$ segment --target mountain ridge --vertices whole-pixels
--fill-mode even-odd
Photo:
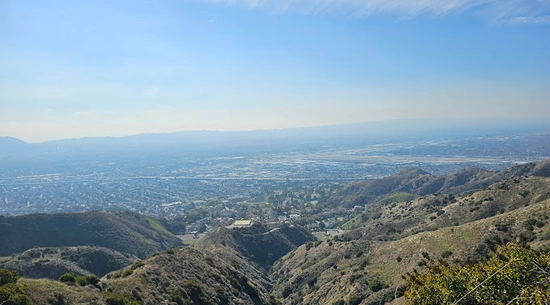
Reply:
[[[91,274],[101,277],[112,271],[120,269],[137,262],[138,258],[129,254],[124,254],[114,250],[102,247],[94,246],[76,246],[72,247],[52,247],[44,248],[36,247],[14,255],[5,260],[0,262],[0,268],[17,271],[21,276],[29,278],[48,278],[54,280],[58,280],[62,274],[71,273],[77,276],[85,276]]]
[[[333,204],[340,205],[348,208],[357,205],[364,205],[378,198],[395,193],[403,192],[418,195],[425,195],[433,193],[443,193],[457,195],[468,193],[488,186],[498,181],[506,179],[524,176],[535,176],[550,177],[550,158],[544,161],[522,164],[513,166],[503,171],[490,171],[478,168],[472,167],[444,176],[436,176],[426,172],[418,168],[407,168],[390,176],[374,180],[355,182],[351,183],[342,190],[327,200]]]
[[[93,245],[106,247],[143,258],[176,245],[182,245],[181,241],[176,237],[156,228],[149,221],[147,217],[133,212],[119,212],[113,213],[93,211],[80,213],[32,214],[8,217],[0,216],[0,255],[4,256],[22,252],[35,247],[79,246]]]

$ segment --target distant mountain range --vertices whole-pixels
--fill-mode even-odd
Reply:
[[[178,150],[211,149],[209,150],[253,147],[272,150],[285,149],[289,147],[305,147],[329,145],[344,146],[356,146],[372,141],[384,142],[398,138],[430,139],[445,137],[467,137],[479,135],[503,135],[539,132],[550,132],[550,122],[525,122],[434,120],[397,120],[376,122],[285,129],[245,131],[189,131],[166,133],[157,133],[143,134],[119,137],[90,137],[60,140],[29,144],[15,138],[6,136],[0,137],[0,155],[62,153],[91,154],[109,152],[129,152],[136,149],[157,150]]]

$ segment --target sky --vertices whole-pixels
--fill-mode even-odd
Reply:
[[[0,136],[12,136],[31,142],[92,136],[118,136],[150,132],[166,132],[190,130],[247,130],[288,128],[387,120],[418,119],[543,120],[550,117],[550,0],[168,0],[0,0]]]

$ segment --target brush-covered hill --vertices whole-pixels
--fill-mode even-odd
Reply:
[[[354,239],[361,237],[362,238],[384,240],[397,239],[423,231],[462,224],[515,210],[521,207],[545,201],[550,197],[550,178],[536,177],[532,176],[522,177],[499,182],[475,193],[462,197],[438,193],[419,197],[408,201],[398,202],[377,201],[370,206],[369,210],[348,222],[346,226],[349,230],[347,234],[352,235]]]
[[[271,277],[274,283],[273,294],[281,299],[283,304],[378,304],[391,301],[402,294],[403,277],[407,273],[421,272],[429,259],[450,258],[462,261],[473,261],[484,258],[496,244],[518,239],[536,249],[547,251],[550,247],[550,179],[539,177],[523,177],[502,181],[465,197],[457,197],[439,194],[425,196],[404,202],[376,206],[364,214],[357,229],[340,236],[303,245],[282,258],[273,266]]]
[[[262,268],[268,270],[275,261],[295,248],[305,243],[316,239],[311,233],[304,228],[298,225],[284,224],[274,227],[270,227],[264,224],[256,223],[249,227],[239,228],[229,228],[222,227],[217,229],[206,236],[195,245],[199,248],[221,253],[227,248],[234,250],[242,256],[255,263]]]
[[[41,305],[60,304],[59,299],[63,300],[63,304],[123,304],[130,305],[141,304],[145,305],[168,304],[199,304],[203,305],[226,304],[253,304],[257,305],[270,304],[277,304],[264,287],[239,270],[237,266],[233,266],[214,254],[189,247],[176,247],[148,258],[124,269],[107,274],[96,286],[89,285],[85,287],[48,280],[41,280],[25,279],[21,281],[26,285],[30,297],[35,305]]]
[[[352,240],[330,239],[300,247],[283,258],[274,265],[272,273],[274,284],[273,294],[281,299],[283,304],[332,304],[341,300],[342,304],[382,304],[386,301],[392,301],[396,296],[396,290],[402,289],[404,281],[401,277],[407,273],[421,272],[428,259],[450,258],[465,261],[479,259],[486,256],[495,244],[505,242],[521,232],[528,231],[534,234],[533,245],[549,246],[550,228],[547,221],[540,227],[535,226],[531,232],[527,227],[533,214],[543,215],[548,212],[543,204],[539,204],[523,208],[514,213],[500,215],[455,227],[448,227],[420,233],[393,241]],[[502,224],[506,224],[507,228],[503,231]]]
[[[234,266],[213,253],[189,247],[172,249],[143,261],[143,266],[135,269],[131,275],[124,277],[128,269],[121,271],[121,278],[115,278],[117,273],[107,275],[105,285],[118,294],[132,295],[143,304],[168,304],[172,302],[179,304],[271,304],[273,301],[268,292],[261,283],[256,282],[240,270],[238,266]]]
[[[77,284],[63,284],[56,281],[26,279],[22,281],[28,288],[29,295],[35,304],[42,305],[55,303],[62,299],[67,304],[237,304],[280,304],[270,293],[272,287],[268,270],[276,260],[302,244],[315,240],[314,236],[302,227],[288,224],[271,227],[264,224],[255,224],[250,227],[230,229],[223,227],[210,233],[191,247],[175,247],[121,269],[109,273],[103,277],[98,285],[81,287]],[[48,258],[75,255],[79,248],[72,248],[71,254],[63,254],[63,250],[51,248],[45,249],[38,248],[27,251],[21,255],[40,260],[39,256],[53,251]],[[75,269],[67,271],[82,275],[82,266],[74,263]],[[82,261],[75,256],[75,261]]]
[[[272,284],[269,278],[269,270],[275,261],[292,250],[305,243],[316,239],[311,233],[301,226],[286,224],[279,224],[275,226],[269,226],[265,224],[255,223],[251,227],[239,228],[231,228],[221,227],[210,233],[193,245],[194,247],[218,256],[231,265],[236,266],[251,279],[260,285],[268,292],[272,287]]]
[[[159,222],[154,219],[132,212],[120,212],[112,213],[92,211],[81,213],[35,214],[20,216],[6,217],[0,216],[0,256],[6,256],[22,252],[35,247],[58,247],[92,245],[108,248],[125,253],[129,253],[142,258],[178,245],[182,244],[180,240],[162,227]]]
[[[355,205],[363,205],[379,197],[394,193],[402,192],[409,193],[416,193],[418,188],[437,179],[437,177],[426,172],[420,169],[411,167],[403,170],[391,176],[374,180],[352,183],[346,186],[341,190],[337,192],[328,199],[328,202],[349,208]]]
[[[30,278],[46,278],[57,280],[62,275],[66,273],[72,273],[76,276],[83,276],[92,274],[101,277],[110,272],[121,269],[140,260],[136,256],[129,254],[124,254],[114,250],[95,246],[78,246],[76,247],[63,247],[33,248],[19,254],[0,259],[0,268],[17,271],[20,276]]]
[[[391,194],[402,192],[417,195],[426,195],[434,193],[443,193],[457,195],[461,195],[481,189],[502,180],[527,176],[550,177],[550,159],[543,161],[523,164],[514,166],[500,172],[471,167],[446,176],[435,176],[417,168],[407,168],[397,173],[387,177],[374,180],[351,183],[331,196],[327,201],[336,206],[352,207],[355,205],[364,205]]]

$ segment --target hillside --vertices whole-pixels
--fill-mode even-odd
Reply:
[[[399,172],[388,177],[374,180],[351,183],[328,199],[328,201],[339,206],[352,207],[355,205],[363,205],[373,200],[378,197],[387,195],[392,193],[403,192],[414,194],[418,192],[419,187],[423,186],[437,179],[437,177],[417,168],[407,168]]]
[[[473,194],[462,197],[457,197],[453,195],[439,194],[426,195],[405,202],[386,204],[373,203],[368,211],[353,219],[346,226],[350,230],[347,234],[362,238],[386,240],[393,239],[398,239],[418,232],[462,224],[515,210],[520,207],[544,201],[550,197],[550,179],[541,177],[521,177],[499,182]]]
[[[267,290],[259,283],[249,278],[246,274],[239,270],[239,266],[233,266],[212,253],[187,247],[174,249],[152,257],[144,261],[143,267],[138,267],[130,276],[115,278],[116,274],[107,274],[105,282],[106,286],[121,295],[126,294],[133,295],[144,304],[161,304],[172,301],[190,304],[270,304],[272,301]]]
[[[0,216],[0,256],[6,256],[25,251],[34,247],[57,247],[91,245],[99,246],[130,254],[143,258],[174,246],[182,244],[180,240],[171,234],[156,222],[151,219],[139,214],[131,212],[125,212],[109,213],[93,211],[82,213],[35,214],[21,216],[7,217]]]
[[[401,294],[399,288],[404,282],[401,276],[409,272],[421,271],[427,260],[448,257],[459,260],[477,260],[486,256],[496,244],[518,239],[529,244],[536,249],[550,250],[550,209],[550,179],[538,177],[523,177],[499,182],[485,189],[461,198],[442,194],[429,195],[405,202],[375,206],[358,220],[357,229],[340,236],[302,246],[285,256],[273,266],[271,278],[275,283],[273,292],[284,304],[303,303],[329,304],[340,301],[346,304],[378,304],[383,301],[390,301]]]
[[[248,228],[229,229],[221,228],[211,233],[191,247],[176,247],[137,262],[132,265],[106,274],[97,286],[80,287],[43,279],[37,280],[26,279],[22,282],[28,287],[29,295],[35,304],[51,304],[61,298],[67,303],[92,304],[115,304],[111,302],[123,302],[118,304],[189,304],[277,304],[275,298],[270,295],[271,283],[267,275],[271,264],[280,257],[304,243],[315,239],[308,231],[301,227],[289,224],[273,228],[263,224],[256,224]],[[66,267],[72,267],[63,270],[77,275],[92,273],[91,267],[84,271],[86,266],[95,265],[89,262],[85,265],[81,264],[90,258],[82,253],[100,252],[104,249],[82,247],[60,248],[36,248],[14,256],[3,264],[7,267],[21,266],[23,261],[31,265],[29,269],[41,264],[46,264],[46,260],[57,261],[63,260]]]
[[[143,304],[147,305],[160,304],[229,304],[277,304],[264,287],[248,277],[235,266],[229,264],[212,253],[202,251],[188,247],[182,247],[172,249],[156,255],[122,270],[108,274],[102,278],[98,286],[79,287],[78,285],[69,285],[49,280],[33,280],[27,279],[22,282],[27,285],[30,297],[35,305],[49,305],[60,299],[67,304]]]
[[[305,243],[316,239],[311,233],[301,226],[285,224],[272,228],[264,224],[256,223],[250,227],[229,229],[222,227],[209,234],[195,245],[196,247],[222,253],[222,249],[229,248],[235,251],[247,259],[255,263],[262,268],[268,270],[275,261],[295,248]]]
[[[82,276],[92,274],[101,277],[110,272],[121,269],[138,261],[138,258],[129,254],[124,254],[107,248],[92,246],[76,246],[78,247],[38,248],[30,249],[20,254],[14,255],[0,260],[0,268],[3,268],[17,271],[21,276],[29,278],[46,278],[57,280],[62,275],[66,273],[71,273]]]
[[[521,232],[526,232],[525,223],[534,215],[544,215],[549,213],[544,204],[537,204],[517,211],[454,227],[450,227],[420,233],[394,241],[373,241],[369,240],[343,241],[339,239],[331,239],[298,248],[280,260],[273,268],[272,279],[276,282],[273,293],[282,299],[283,304],[290,304],[297,302],[303,304],[329,304],[342,300],[350,304],[378,304],[383,300],[390,301],[394,297],[396,289],[405,281],[400,277],[408,272],[413,273],[415,269],[421,272],[427,259],[437,259],[443,257],[465,260],[484,257],[495,244],[504,241]],[[550,227],[546,219],[543,226],[533,229],[534,238],[530,243],[540,246],[550,244]],[[506,230],[502,231],[502,223],[510,224]]]

